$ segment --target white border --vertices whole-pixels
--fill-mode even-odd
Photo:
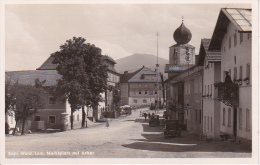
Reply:
[[[258,65],[259,61],[258,54],[259,56],[258,45],[259,47],[258,38],[259,34],[258,27],[259,23],[258,22],[258,9],[259,5],[258,0],[221,0],[217,1],[201,0],[194,1],[190,0],[161,0],[163,1],[155,0],[126,0],[122,1],[118,0],[80,0],[74,1],[58,0],[54,1],[48,0],[43,1],[43,0],[34,1],[32,0],[28,1],[16,0],[3,0],[0,5],[1,15],[1,42],[0,71],[1,75],[0,80],[0,105],[4,105],[4,97],[5,61],[5,49],[5,4],[87,4],[105,4],[103,3],[118,4],[122,3],[129,4],[158,4],[181,3],[181,4],[188,3],[199,4],[206,3],[210,4],[221,3],[252,3],[253,22],[252,43],[252,63],[252,74],[255,76],[252,76],[253,83],[252,90],[252,100],[253,104],[252,109],[252,119],[255,123],[252,123],[252,138],[253,144],[252,153],[252,158],[185,158],[180,159],[174,158],[156,158],[152,159],[144,158],[130,159],[126,158],[114,159],[113,158],[109,159],[97,158],[99,159],[57,159],[59,158],[51,159],[5,159],[5,147],[4,124],[4,118],[3,107],[0,120],[1,124],[0,134],[1,140],[1,148],[0,152],[1,156],[0,163],[5,163],[12,164],[16,163],[23,164],[41,163],[39,164],[68,164],[83,163],[94,164],[98,163],[129,164],[129,163],[134,164],[180,164],[184,163],[195,164],[240,164],[259,164],[259,141],[258,137],[259,121],[259,107],[258,103],[259,99],[258,94],[259,88],[258,84],[259,76],[259,67]]]

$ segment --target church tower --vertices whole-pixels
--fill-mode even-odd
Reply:
[[[192,37],[192,35],[189,29],[184,25],[183,21],[182,19],[182,24],[175,30],[173,34],[173,38],[176,42],[176,44],[171,46],[169,49],[169,64],[166,64],[165,71],[165,73],[168,73],[168,77],[176,75],[181,72],[189,68],[194,65],[195,61],[195,47],[192,46],[188,44]]]

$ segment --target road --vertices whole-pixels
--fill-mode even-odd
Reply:
[[[133,111],[132,115],[124,117],[122,116],[116,119],[110,119],[109,127],[104,123],[92,127],[67,131],[68,132],[30,134],[21,136],[6,136],[6,157],[9,158],[219,158],[251,157],[250,149],[234,143],[219,141],[206,142],[197,137],[188,135],[186,131],[182,131],[182,137],[170,138],[164,138],[162,130],[163,130],[163,126],[155,127],[150,127],[144,117],[140,117],[140,109]],[[161,116],[162,111],[158,112]]]

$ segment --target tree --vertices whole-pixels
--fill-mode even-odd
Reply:
[[[7,80],[5,83],[5,114],[9,112],[8,111],[13,105],[14,107],[15,101],[15,93],[17,86],[18,82],[12,83],[12,81],[11,80]]]
[[[17,86],[15,92],[15,105],[16,107],[14,111],[15,111],[15,119],[16,123],[15,127],[14,132],[15,133],[17,125],[20,122],[22,122],[22,133],[20,134],[24,134],[24,131],[25,123],[28,117],[29,117],[37,111],[37,110],[45,108],[44,107],[44,101],[41,95],[42,91],[42,88],[36,88],[35,86],[29,85],[17,84]]]
[[[54,58],[53,63],[58,65],[56,69],[60,75],[62,75],[61,79],[59,79],[56,87],[59,95],[64,95],[68,100],[71,106],[71,116],[73,116],[73,113],[78,109],[82,107],[83,108],[82,113],[83,118],[82,125],[83,127],[85,122],[85,118],[84,105],[89,106],[96,107],[100,98],[100,93],[102,93],[106,86],[107,77],[106,66],[104,65],[102,60],[101,49],[90,43],[85,44],[85,39],[80,37],[78,38],[74,37],[68,40],[64,44],[60,46],[60,50],[52,54]],[[71,129],[73,129],[73,120],[71,120]]]

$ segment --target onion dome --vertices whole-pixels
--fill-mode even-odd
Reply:
[[[178,43],[176,44],[187,44],[191,39],[192,35],[190,31],[183,23],[182,21],[182,23],[175,31],[173,35],[174,40]]]

